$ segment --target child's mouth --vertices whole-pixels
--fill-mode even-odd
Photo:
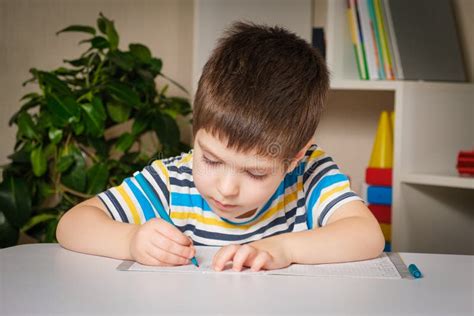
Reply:
[[[235,205],[223,204],[216,200],[212,198],[211,199],[215,205],[219,207],[220,209],[225,210],[230,210],[235,208],[239,205]]]

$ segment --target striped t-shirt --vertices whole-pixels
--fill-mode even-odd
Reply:
[[[235,243],[242,244],[282,233],[302,231],[318,226],[324,226],[333,212],[342,205],[350,201],[361,200],[351,189],[348,178],[342,174],[332,159],[316,145],[312,145],[294,170],[286,174],[280,185],[268,201],[249,218],[234,222],[220,217],[213,212],[206,201],[197,190],[193,182],[192,167],[193,151],[174,157],[155,161],[131,177],[124,180],[121,185],[109,189],[98,195],[107,208],[114,220],[128,223],[142,224],[151,219],[159,216],[158,208],[168,213],[175,225],[186,235],[192,238],[195,245],[221,246]]]

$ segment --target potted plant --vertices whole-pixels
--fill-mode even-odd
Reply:
[[[158,90],[154,79],[160,76],[184,90],[180,85],[165,76],[162,72],[162,61],[152,56],[150,50],[142,44],[129,44],[127,52],[119,49],[119,36],[112,21],[100,13],[97,22],[97,28],[81,25],[72,25],[56,33],[79,32],[89,35],[79,43],[88,46],[78,59],[64,60],[65,66],[51,71],[31,69],[32,78],[25,82],[37,84],[39,88],[37,92],[28,93],[21,99],[24,103],[10,120],[10,125],[17,125],[16,143],[8,165],[3,166],[3,178],[0,184],[0,248],[16,244],[21,232],[41,242],[54,242],[57,223],[63,213],[79,202],[93,196],[111,186],[118,185],[124,178],[141,169],[153,159],[174,156],[191,148],[180,141],[180,133],[176,120],[177,116],[186,116],[192,112],[188,98],[166,96],[167,85]],[[146,133],[156,135],[159,144],[154,152],[148,153],[142,147],[142,136]],[[111,136],[111,132],[118,127],[125,129],[118,137]]]

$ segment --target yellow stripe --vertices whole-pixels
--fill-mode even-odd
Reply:
[[[345,183],[344,185],[336,187],[327,192],[321,195],[317,205],[321,205],[325,200],[335,193],[342,191],[348,188],[349,187],[349,183]]]
[[[380,223],[379,225],[380,225],[382,231],[386,242],[391,242],[391,225],[389,224],[384,224]]]
[[[169,174],[167,168],[166,168],[161,160],[155,160],[154,164],[158,167],[165,176],[166,178],[166,183],[168,186],[169,188]]]
[[[124,184],[123,184],[119,186],[118,185],[117,190],[122,197],[125,201],[127,205],[131,211],[134,223],[137,224],[141,224],[141,221],[136,208],[133,202],[126,191],[125,192]]]
[[[177,164],[178,166],[182,164],[186,163],[190,161],[192,157],[192,154],[190,153],[186,155],[177,162]]]
[[[302,183],[298,183],[296,191],[288,195],[285,195],[283,200],[279,202],[275,205],[269,209],[254,223],[247,224],[243,225],[236,225],[225,222],[219,219],[212,218],[206,217],[196,213],[188,212],[180,212],[174,211],[170,214],[172,219],[178,219],[183,220],[192,219],[204,224],[223,227],[226,228],[232,228],[245,230],[253,226],[257,223],[261,222],[269,218],[286,206],[288,204],[297,199],[297,193],[303,189]]]
[[[308,161],[311,161],[325,154],[325,152],[319,149],[318,149],[314,151],[313,151],[309,158],[308,157]]]

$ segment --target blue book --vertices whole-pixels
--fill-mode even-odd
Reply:
[[[391,205],[392,203],[392,187],[378,186],[368,186],[367,189],[367,202],[370,204],[374,204]]]

